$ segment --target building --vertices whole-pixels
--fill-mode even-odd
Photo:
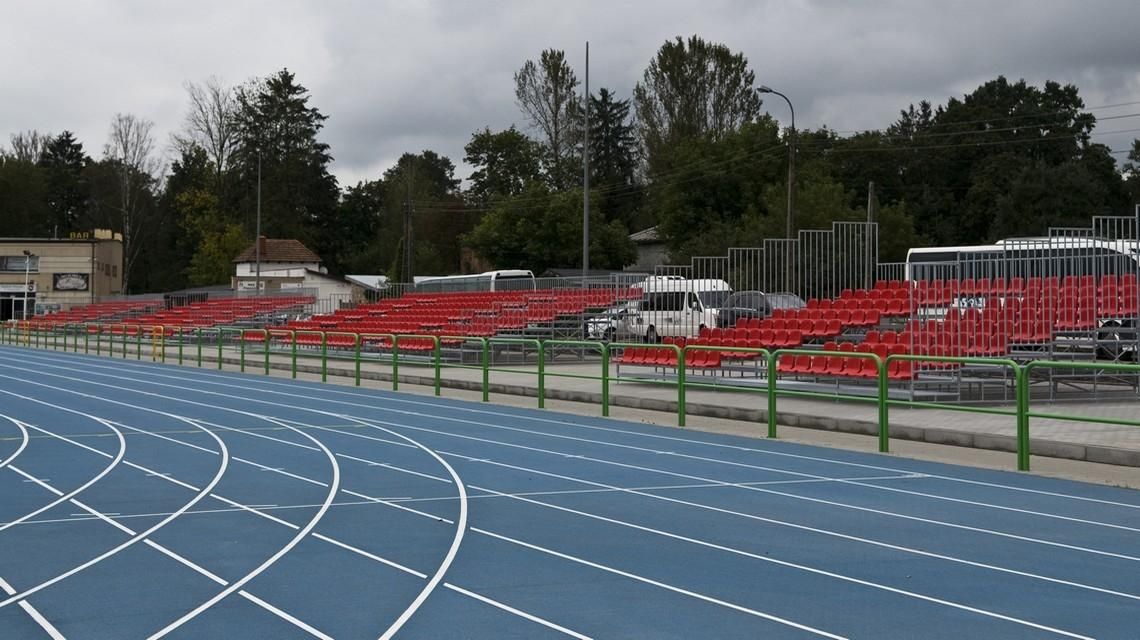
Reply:
[[[235,291],[252,293],[258,291],[260,274],[260,291],[266,295],[291,294],[312,295],[319,300],[332,301],[350,301],[352,296],[352,285],[343,279],[329,276],[319,256],[296,239],[272,239],[260,237],[260,252],[257,245],[252,244],[234,259],[235,269],[232,286]]]
[[[638,258],[636,263],[625,268],[629,271],[646,272],[652,273],[656,267],[666,263],[667,259],[667,248],[659,236],[657,227],[653,226],[629,235],[629,239],[636,245]]]
[[[26,300],[27,316],[68,309],[72,307],[97,301],[103,298],[122,294],[122,276],[123,250],[121,236],[106,230],[78,232],[65,239],[31,238],[14,238],[0,239],[0,321],[23,318]]]

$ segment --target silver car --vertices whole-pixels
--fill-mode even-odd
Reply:
[[[587,318],[584,329],[585,339],[609,341],[627,341],[636,337],[636,333],[632,327],[639,310],[639,301],[627,301],[611,307],[597,315]]]

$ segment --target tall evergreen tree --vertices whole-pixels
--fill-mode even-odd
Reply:
[[[336,241],[329,235],[341,232],[335,226],[335,214],[339,194],[336,179],[328,172],[332,158],[327,144],[318,140],[318,135],[327,117],[309,103],[309,91],[297,82],[293,73],[284,69],[262,80],[242,87],[237,94],[238,108],[235,117],[239,142],[238,152],[233,156],[240,184],[237,190],[236,208],[242,213],[247,231],[252,232],[255,226],[256,198],[260,160],[261,208],[262,235],[298,239],[320,253],[332,249]]]
[[[591,186],[597,189],[601,199],[597,204],[607,219],[620,221],[630,230],[638,224],[637,213],[643,194],[637,179],[637,143],[635,129],[630,117],[630,100],[617,100],[612,92],[602,87],[597,96],[590,96],[590,164]]]
[[[80,229],[80,225],[86,221],[89,206],[90,188],[85,176],[85,169],[92,161],[83,150],[83,146],[70,131],[65,130],[48,144],[40,160],[40,166],[46,170],[47,184],[46,196],[51,218],[46,227],[64,237],[68,232]]]

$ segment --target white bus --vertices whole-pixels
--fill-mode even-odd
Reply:
[[[532,291],[536,289],[535,275],[529,270],[497,270],[476,274],[417,278],[414,284],[416,293],[467,292],[485,292],[527,290]]]
[[[686,279],[673,276],[647,278],[644,282],[633,285],[633,289],[640,289],[643,293],[637,314],[632,324],[633,331],[643,341],[654,343],[664,336],[679,337],[695,337],[702,327],[717,327],[717,315],[733,291],[726,281],[717,279]]]
[[[1084,237],[1052,237],[1003,240],[991,245],[917,248],[908,250],[905,277],[908,281],[987,278],[994,279],[1023,278],[1057,276],[1094,276],[1136,274],[1140,271],[1140,255],[1135,241],[1107,240]]]

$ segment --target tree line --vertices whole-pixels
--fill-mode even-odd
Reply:
[[[186,119],[169,143],[175,158],[165,167],[152,122],[130,113],[114,116],[100,157],[94,159],[72,133],[19,132],[0,153],[0,237],[50,237],[105,227],[123,234],[125,290],[136,293],[229,282],[233,257],[253,241],[259,201],[263,236],[297,238],[315,250],[333,273],[385,273],[398,282],[413,275],[501,268],[545,269],[581,266],[584,159],[589,146],[591,267],[618,270],[637,258],[628,234],[655,225],[674,262],[784,236],[789,140],[796,140],[796,229],[826,229],[832,221],[864,220],[870,211],[881,226],[881,259],[901,260],[907,248],[924,244],[979,244],[1005,237],[1041,234],[1048,226],[1085,225],[1093,215],[1129,215],[1140,200],[1140,139],[1128,150],[1112,150],[1090,140],[1097,122],[1074,86],[1049,81],[1040,87],[998,76],[961,98],[905,106],[896,120],[877,130],[841,134],[825,126],[793,133],[766,113],[755,75],[744,55],[696,36],[664,42],[627,98],[606,87],[586,95],[564,51],[547,49],[513,75],[520,122],[502,131],[476,130],[465,145],[463,161],[474,169],[463,181],[451,159],[429,149],[405,153],[379,177],[342,188],[330,171],[333,150],[320,139],[327,116],[314,106],[308,91],[288,69],[232,87],[215,79],[188,85]]]

